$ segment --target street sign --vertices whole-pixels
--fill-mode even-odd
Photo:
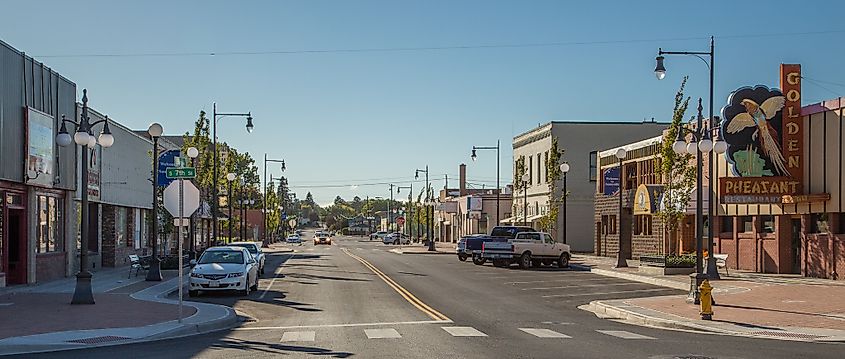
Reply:
[[[403,226],[405,222],[405,218],[401,216],[395,219],[396,224],[400,226]]]
[[[190,221],[189,218],[173,218],[173,223],[175,227],[186,227],[190,225]]]
[[[164,191],[163,201],[165,209],[174,217],[179,218],[180,216],[180,205],[179,187],[181,181],[183,184],[183,194],[184,198],[182,212],[182,216],[188,217],[194,213],[199,207],[199,190],[189,181],[178,180],[171,183]]]
[[[166,169],[166,177],[172,179],[191,179],[196,177],[196,169],[192,167],[186,167],[176,168],[172,167]]]
[[[297,224],[297,220],[295,219],[290,219],[288,223],[291,228],[297,227],[296,226]]]
[[[166,187],[175,180],[167,177],[167,168],[177,167],[177,164],[180,162],[176,159],[181,155],[181,150],[175,149],[177,150],[169,150],[164,152],[159,155],[159,159],[157,171],[158,183],[159,187]]]

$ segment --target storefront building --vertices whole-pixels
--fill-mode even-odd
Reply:
[[[61,148],[55,142],[55,136],[59,128],[61,116],[65,115],[72,120],[75,116],[76,85],[41,63],[0,41],[0,143],[0,253],[0,286],[41,282],[72,274],[71,262],[74,258],[73,223],[71,191],[75,188],[76,178],[74,169],[77,149],[73,147]]]
[[[504,224],[510,218],[512,209],[511,186],[505,186],[502,193],[498,195],[498,206],[496,189],[468,188],[467,183],[467,166],[462,163],[459,167],[459,185],[457,189],[439,190],[438,203],[434,211],[435,236],[438,240],[446,242],[456,242],[463,236],[474,234],[489,234],[497,224],[497,219]]]

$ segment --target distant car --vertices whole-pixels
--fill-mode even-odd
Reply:
[[[220,246],[206,249],[198,260],[192,260],[190,264],[194,265],[190,273],[188,294],[193,297],[198,296],[201,291],[212,291],[237,290],[243,295],[249,295],[251,290],[257,290],[259,278],[258,269],[258,263],[252,256],[247,248],[235,246]]]
[[[388,232],[386,231],[377,231],[379,232],[371,233],[370,236],[370,240],[384,239],[384,237],[388,235]]]
[[[296,234],[291,234],[286,238],[286,242],[290,244],[302,244],[302,241],[300,236]]]
[[[320,232],[315,236],[314,241],[314,245],[322,244],[326,244],[331,245],[332,243],[331,239],[326,233]]]
[[[387,235],[381,240],[385,244],[393,244],[397,245],[402,244],[410,244],[410,238],[406,235],[398,232],[394,232]]]
[[[260,244],[255,242],[233,242],[228,245],[230,246],[246,248],[257,262],[259,267],[258,270],[260,274],[264,275],[265,262],[266,256],[262,249]]]

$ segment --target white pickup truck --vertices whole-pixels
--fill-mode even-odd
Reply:
[[[548,265],[555,263],[561,268],[568,268],[571,255],[569,245],[555,242],[550,234],[542,232],[523,232],[517,234],[515,238],[504,242],[485,242],[481,252],[481,258],[492,260],[493,265],[497,267],[506,267],[515,262],[523,269],[527,269],[533,266]]]

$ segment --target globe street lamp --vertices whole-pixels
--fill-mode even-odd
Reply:
[[[218,236],[218,214],[219,208],[218,169],[219,153],[217,145],[217,137],[216,133],[217,123],[219,119],[228,116],[246,117],[247,122],[246,127],[247,132],[250,133],[254,130],[253,119],[250,112],[244,113],[218,113],[216,107],[216,102],[213,105],[213,127],[212,131],[214,156],[213,154],[213,189],[212,214],[214,226],[213,229],[213,238],[216,243]]]
[[[231,242],[233,230],[233,217],[234,219],[233,210],[233,206],[232,204],[234,199],[232,186],[234,181],[237,177],[235,173],[228,173],[226,177],[228,183],[227,200],[229,216],[228,223],[228,241]]]
[[[97,139],[92,133],[93,127],[101,123],[105,124],[99,136],[99,142],[102,147],[107,148],[113,146],[114,138],[110,131],[108,117],[91,123],[88,115],[87,96],[87,89],[83,89],[83,95],[82,99],[83,105],[79,121],[69,120],[62,114],[60,130],[56,137],[57,144],[63,147],[68,146],[73,142],[77,145],[83,146],[81,164],[81,179],[79,188],[81,192],[81,232],[80,255],[80,266],[76,276],[76,284],[71,304],[95,304],[91,284],[92,274],[88,269],[88,251],[90,239],[88,221],[89,216],[88,201],[88,150],[94,150],[97,144]],[[65,123],[70,123],[76,127],[72,142]]]
[[[280,168],[283,173],[286,169],[285,160],[267,159],[267,153],[265,153],[264,158],[263,170],[264,174],[263,179],[264,177],[263,212],[263,219],[262,219],[264,228],[263,232],[262,245],[263,248],[269,248],[269,240],[267,234],[267,224],[268,226],[266,211],[267,213],[267,203],[266,203],[268,183],[267,178],[267,163],[270,162],[280,163],[281,164]]]
[[[431,216],[427,216],[427,226],[426,235],[428,238],[428,251],[435,251],[435,245],[433,239],[433,207],[432,209]],[[425,172],[426,188],[426,202],[429,202],[432,196],[430,183],[429,178],[429,168],[427,164],[425,169],[416,169],[415,174],[415,179],[419,179],[419,172]],[[426,208],[426,212],[428,215],[428,208]]]
[[[472,149],[471,158],[474,162],[477,159],[476,150],[496,150],[497,158],[497,179],[496,202],[496,225],[499,226],[500,212],[500,149],[500,142],[498,139],[496,146],[473,146]]]
[[[561,163],[559,168],[563,175],[563,191],[562,195],[563,199],[563,243],[566,244],[567,242],[567,200],[568,196],[567,187],[567,174],[570,169],[570,165],[567,163]]]
[[[408,186],[397,186],[397,194],[401,192],[402,189],[409,189],[408,200],[408,212],[404,227],[409,237],[412,238],[412,230],[413,228],[409,222],[408,219],[412,217],[413,210],[411,205],[413,190],[413,182]]]
[[[618,242],[617,261],[615,267],[618,268],[627,267],[626,254],[623,244],[622,222],[623,210],[622,204],[623,200],[623,174],[622,161],[627,156],[627,152],[624,148],[620,148],[616,151],[615,155],[619,161],[619,184],[618,188],[619,192],[619,198],[618,231],[617,231],[619,238]]]
[[[160,260],[158,256],[158,196],[158,157],[158,141],[163,133],[163,127],[158,123],[152,123],[148,129],[148,133],[153,141],[153,177],[152,226],[151,230],[152,240],[152,253],[150,266],[145,279],[147,281],[162,281],[162,277],[160,269]]]

